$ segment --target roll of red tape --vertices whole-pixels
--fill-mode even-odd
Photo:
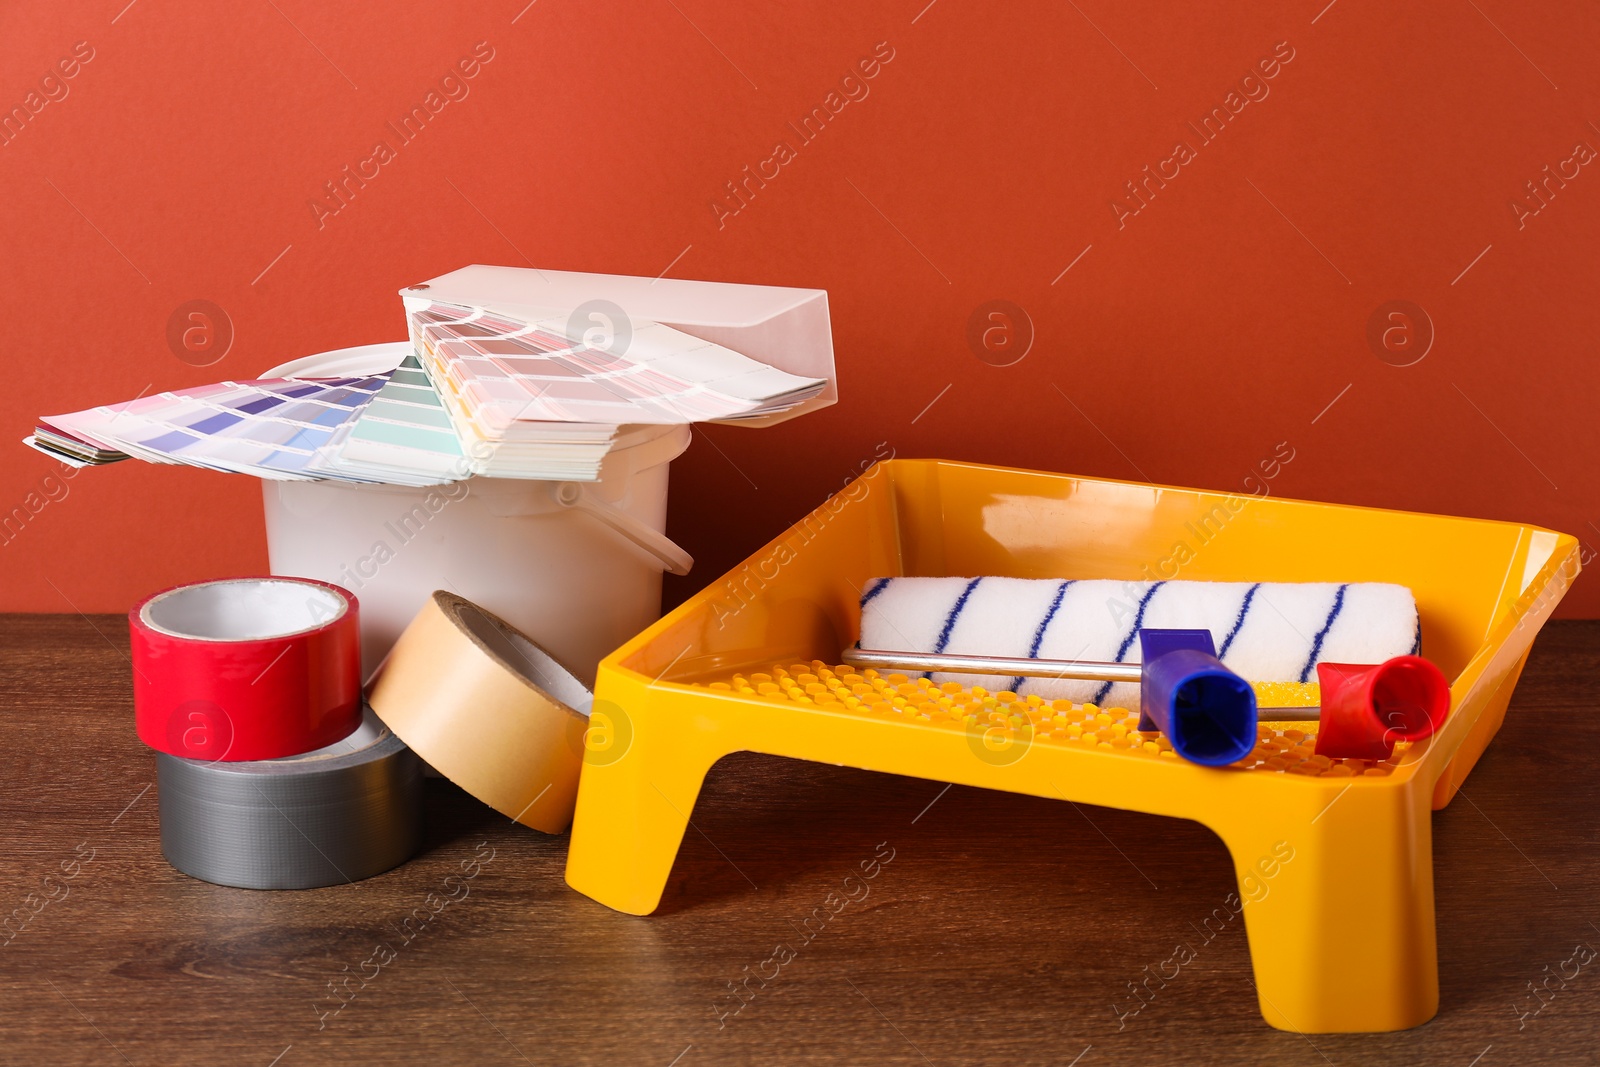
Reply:
[[[130,610],[135,713],[139,738],[155,750],[183,758],[233,762],[297,756],[334,743],[353,732],[361,722],[360,652],[358,602],[348,590],[315,580],[278,577],[247,577],[185,585],[153,594]]]

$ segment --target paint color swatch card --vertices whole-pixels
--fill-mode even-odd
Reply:
[[[142,397],[130,402],[40,419],[45,428],[90,443],[103,450],[113,450],[154,462],[184,464],[281,480],[340,476],[355,480],[371,480],[336,473],[318,458],[344,423],[353,419],[387,380],[387,376],[312,380],[272,379],[220,383]]]
[[[478,476],[543,480],[598,481],[603,463],[628,427],[720,422],[769,425],[836,401],[825,291],[473,265],[402,291],[412,352],[401,364],[340,366],[349,376],[226,381],[45,418],[23,443],[75,467],[131,458],[281,479],[430,486]],[[729,345],[747,347],[765,358],[753,358]]]
[[[412,344],[477,472],[505,477],[594,479],[621,426],[763,419],[811,401],[828,388],[828,380],[789,373],[663,323],[632,316],[608,300],[585,300],[574,306],[538,303],[533,286],[546,272],[474,265],[402,291]]]
[[[512,335],[542,341],[531,352],[510,346],[506,352],[467,354],[546,359],[608,387],[604,394],[556,388],[565,375],[546,366],[498,367],[495,374],[513,371],[511,377],[551,378],[539,395],[565,406],[579,404],[601,406],[601,412],[523,412],[523,418],[624,423],[723,421],[769,426],[837,402],[827,292],[815,289],[472,264],[401,290],[408,314],[434,304],[477,311],[523,327]],[[620,398],[645,410],[625,415],[603,411]]]
[[[660,323],[633,321],[616,308],[603,313],[532,307],[508,311],[407,296],[408,329],[431,375],[453,381],[476,431],[487,437],[507,435],[518,422],[586,422],[600,424],[676,424],[758,417],[787,409],[818,395],[827,382],[792,375]]]
[[[601,464],[613,446],[621,427],[607,424],[550,422],[537,424],[539,437],[534,440],[476,440],[469,446],[475,457],[472,467],[476,473],[497,477],[553,480],[594,481],[599,479]]]
[[[37,425],[33,434],[23,439],[23,443],[61,462],[80,469],[85,467],[103,465],[131,458],[128,454],[119,450],[104,447],[43,425]]]
[[[677,424],[762,418],[815,398],[827,385],[826,380],[793,375],[661,323],[631,319],[619,307],[566,309],[525,304],[484,306],[465,302],[473,285],[439,283],[461,294],[450,301],[431,291],[427,297],[404,293],[410,336],[421,366],[434,385],[475,473],[504,477],[594,481],[622,426],[641,424]],[[503,268],[485,268],[503,278]],[[478,270],[470,267],[449,279]]]
[[[442,484],[464,478],[473,473],[444,405],[413,353],[391,373],[388,380],[355,419],[341,427],[324,456],[327,472],[368,477],[380,482],[417,486]]]

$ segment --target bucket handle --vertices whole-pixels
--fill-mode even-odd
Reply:
[[[693,558],[672,540],[628,513],[595,498],[579,483],[568,481],[558,483],[554,488],[554,498],[563,507],[579,509],[605,523],[663,565],[668,572],[678,575],[688,574],[693,565]]]

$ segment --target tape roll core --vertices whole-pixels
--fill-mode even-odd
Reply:
[[[397,641],[369,688],[368,701],[378,717],[434,768],[480,800],[514,820],[547,833],[559,833],[571,823],[592,694],[573,673],[533,641],[496,616],[449,592],[436,591]]]
[[[149,597],[139,608],[140,617],[151,629],[171,637],[194,640],[235,641],[283,638],[309,632],[341,618],[349,609],[348,602],[331,590],[304,582],[273,578],[269,579],[233,579],[178,587]]]

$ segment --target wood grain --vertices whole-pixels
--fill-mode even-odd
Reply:
[[[1431,1024],[1400,1034],[1303,1037],[1271,1030],[1258,1016],[1241,922],[1205,942],[1195,927],[1235,889],[1222,843],[1193,823],[758,756],[730,757],[712,771],[659,914],[644,919],[616,914],[566,888],[562,877],[566,840],[517,827],[442,780],[429,781],[427,851],[403,868],[363,883],[307,892],[257,892],[216,887],[177,874],[160,854],[151,754],[133,736],[125,620],[115,616],[0,616],[0,680],[8,729],[0,813],[9,836],[0,859],[0,915],[21,907],[0,957],[6,1062],[121,1064],[619,1063],[685,1067],[751,1063],[1011,1064],[1015,1063],[1414,1064],[1596,1063],[1600,1037],[1600,959],[1556,989],[1536,1016],[1528,987],[1559,971],[1580,944],[1600,949],[1596,759],[1600,622],[1553,622],[1540,637],[1501,734],[1434,829],[1442,1009]],[[466,896],[437,913],[407,942],[399,924],[476,854],[486,857]],[[1128,988],[1183,940],[1200,954],[1134,1017]],[[862,898],[842,906],[845,877],[892,850]],[[734,1014],[727,982],[777,970]],[[366,971],[354,997],[333,998],[328,983]],[[382,943],[394,953],[381,969],[368,962]],[[780,944],[793,953],[781,967],[769,961]]]

